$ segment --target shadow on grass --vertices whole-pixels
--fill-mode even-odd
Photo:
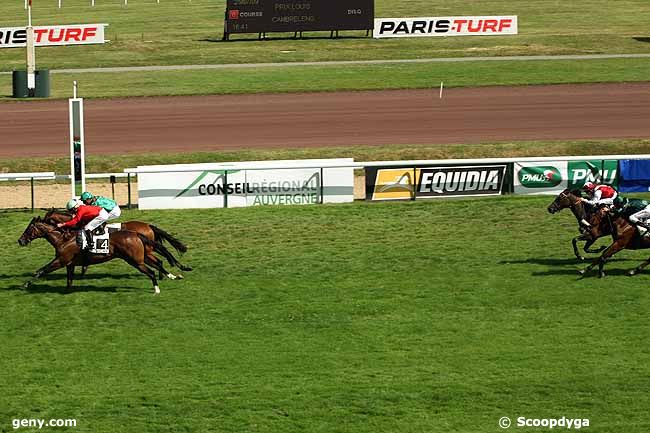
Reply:
[[[534,272],[530,275],[535,276],[550,276],[565,275],[574,276],[578,279],[598,278],[598,268],[596,267],[583,276],[577,272],[587,266],[586,265],[582,267],[577,267],[574,269],[557,269],[545,271]],[[632,268],[609,268],[605,266],[604,270],[606,277],[617,277],[624,276],[630,278],[628,273]],[[650,275],[649,271],[643,271],[635,276],[636,277],[641,276],[645,274]]]
[[[641,42],[650,43],[650,37],[634,37],[633,39],[639,42]]]
[[[131,275],[127,274],[111,274],[107,273],[87,274],[82,278],[77,274],[74,280],[74,284],[72,289],[69,291],[65,285],[49,285],[48,282],[57,281],[67,281],[67,275],[63,273],[51,274],[34,281],[31,287],[26,288],[22,285],[33,277],[33,273],[28,272],[10,275],[8,274],[0,274],[0,280],[9,279],[14,279],[23,280],[19,283],[16,283],[5,286],[0,286],[0,290],[20,290],[30,294],[49,293],[70,294],[76,292],[117,292],[118,290],[128,290],[130,291],[143,290],[139,287],[127,287],[116,284],[110,280],[143,280],[150,281],[146,277],[136,274]],[[101,286],[93,285],[86,285],[87,280],[107,279],[106,284]]]
[[[265,41],[275,41],[298,40],[326,40],[349,39],[367,39],[372,37],[370,36],[346,35],[340,35],[336,37],[332,37],[324,35],[314,35],[298,37],[290,36],[281,36],[266,36],[262,38],[254,37],[224,40],[221,38],[208,38],[196,40],[199,42],[224,43],[252,42]],[[252,35],[257,33],[248,33],[242,34],[238,33],[237,35]],[[235,34],[231,34],[232,38]]]
[[[587,258],[583,262],[574,257],[564,258],[540,258],[536,257],[520,260],[511,260],[498,262],[500,264],[504,265],[511,264],[534,264],[552,266],[561,266],[574,265],[579,266],[584,264],[585,266],[599,257],[597,255]],[[623,262],[632,261],[637,261],[630,258],[614,258],[607,261],[607,263]]]

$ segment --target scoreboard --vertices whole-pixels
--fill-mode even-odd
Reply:
[[[227,5],[224,28],[224,39],[228,39],[228,34],[243,33],[290,32],[318,31],[357,30],[372,30],[374,25],[374,0],[227,0]]]

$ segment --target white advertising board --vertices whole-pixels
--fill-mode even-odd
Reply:
[[[259,161],[219,164],[187,164],[138,167],[138,203],[140,209],[220,208],[271,205],[295,205],[321,203],[332,203],[353,202],[354,177],[352,168],[328,168],[337,164],[345,165],[352,163],[353,159],[329,159],[322,160]],[[270,165],[283,168],[264,169]],[[319,163],[325,167],[319,168]]]
[[[568,174],[567,161],[545,161],[541,162],[519,162],[514,164],[514,194],[557,194],[567,188],[568,184]]]
[[[109,24],[83,24],[77,25],[34,26],[34,43],[35,47],[50,46],[94,44],[103,44],[106,42],[104,38],[105,28]],[[25,27],[11,27],[7,28],[0,28],[0,48],[8,48],[25,47],[27,40],[27,33]]]
[[[380,38],[417,37],[448,36],[479,36],[512,35],[518,34],[518,23],[517,16],[453,16],[451,17],[391,18],[375,18],[374,23],[373,38]]]

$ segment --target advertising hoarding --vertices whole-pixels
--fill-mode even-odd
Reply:
[[[366,200],[409,200],[423,198],[498,195],[504,193],[504,182],[506,175],[506,164],[498,164],[494,165],[446,166],[380,167],[366,167]]]
[[[352,159],[321,160],[259,161],[231,164],[224,164],[216,170],[213,163],[210,169],[205,169],[208,164],[191,164],[137,167],[151,171],[159,169],[166,172],[138,172],[139,209],[216,208],[273,205],[292,205],[353,202],[353,168],[301,168],[301,166],[314,167],[322,163],[329,165],[339,163],[343,165],[353,163]],[[269,165],[270,162],[275,166],[279,163],[287,167],[280,169],[257,169]],[[169,171],[175,168],[183,171]],[[195,167],[196,171],[186,171]],[[236,167],[247,167],[240,170]]]

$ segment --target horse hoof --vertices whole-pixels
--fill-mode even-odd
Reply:
[[[634,270],[630,270],[628,273],[629,276],[634,276],[636,273],[636,271]]]
[[[584,276],[586,274],[586,270],[580,270],[579,269],[578,274]]]
[[[600,272],[599,274],[599,278],[603,278],[607,275],[603,272]]]
[[[183,275],[179,274],[177,275],[176,276],[177,279],[182,279],[180,280],[184,279]]]
[[[23,288],[26,289],[32,286],[32,282],[28,281],[23,284]]]

